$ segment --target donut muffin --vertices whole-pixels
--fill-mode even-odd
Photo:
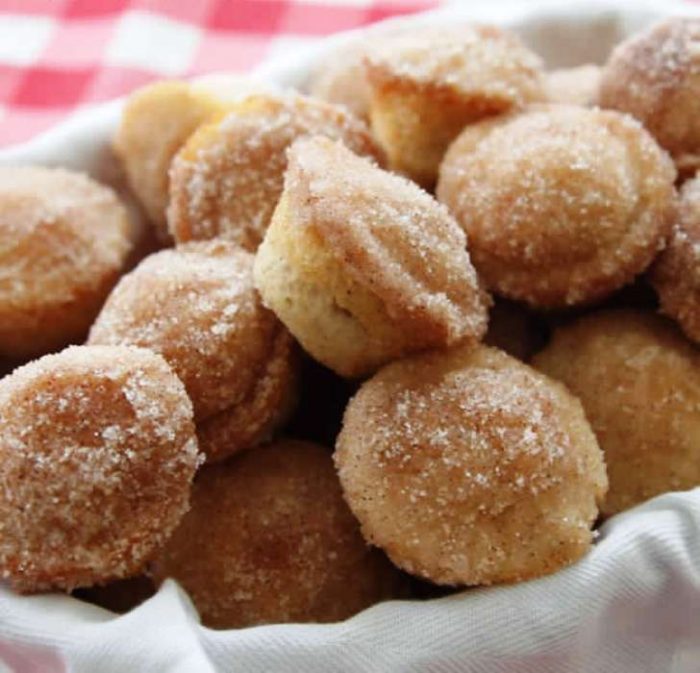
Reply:
[[[190,243],[172,250],[164,250],[145,259],[134,271],[123,277],[109,298],[91,330],[89,344],[132,345],[149,348],[163,356],[183,382],[192,401],[200,445],[209,460],[217,460],[265,440],[289,416],[296,398],[297,356],[291,336],[270,310],[264,308],[253,285],[253,256],[227,241],[217,240]]]
[[[601,106],[626,112],[638,118],[665,149],[671,154],[681,174],[692,174],[700,165],[700,125],[697,120],[700,115],[700,19],[674,17],[661,22],[619,44],[613,51],[602,73],[599,101]]]
[[[139,89],[128,97],[113,143],[114,150],[121,163],[130,188],[140,202],[153,225],[161,244],[173,243],[167,229],[166,212],[168,201],[168,170],[173,157],[191,134],[212,115],[223,110],[234,100],[265,89],[261,83],[240,77],[204,79],[201,84],[178,81],[159,81]]]
[[[662,248],[676,214],[675,171],[671,160],[634,118],[616,112],[570,106],[543,106],[467,127],[450,148],[441,167],[437,195],[446,204],[467,233],[474,266],[489,289],[505,297],[527,303],[536,308],[557,308],[590,303],[604,298],[645,270]]]
[[[286,150],[296,138],[312,134],[318,134],[341,140],[356,153],[378,157],[378,151],[366,126],[343,108],[298,95],[277,96],[261,95],[248,98],[231,108],[228,113],[201,127],[189,140],[175,158],[171,169],[170,204],[168,215],[170,229],[177,243],[219,237],[231,240],[254,253],[262,239],[282,190],[284,173],[287,165]]]
[[[662,312],[676,321],[688,337],[700,344],[700,175],[684,183],[681,193],[679,216],[670,238],[669,244],[659,257],[652,270],[651,281],[658,295]]]
[[[697,410],[700,400],[700,355],[668,321],[653,314],[627,310],[594,313],[556,331],[550,344],[533,359],[533,365],[545,373],[563,382],[580,399],[605,456],[611,488],[601,508],[603,515],[612,515],[666,491],[687,489],[700,485],[700,421]]]
[[[473,344],[486,332],[486,297],[480,289],[466,249],[465,236],[446,210],[418,187],[403,178],[384,171],[329,139],[319,137],[297,141],[290,150],[284,190],[255,263],[255,282],[266,306],[273,310],[309,354],[342,376],[359,377],[370,373],[380,365],[414,351],[445,346],[463,340]]]
[[[159,581],[172,576],[187,590],[206,626],[222,629],[283,622],[328,622],[342,620],[379,601],[396,595],[401,589],[400,576],[382,554],[366,545],[342,496],[330,453],[316,444],[284,440],[238,456],[225,464],[203,468],[193,487],[192,507],[154,564],[154,574]]]
[[[122,347],[97,347],[77,346],[42,358],[14,371],[0,382],[0,523],[0,576],[19,591],[29,592],[90,586],[138,574],[175,528],[188,507],[191,482],[199,459],[190,402],[182,384],[161,357],[145,349]]]
[[[402,173],[426,188],[434,187],[440,162],[448,146],[466,125],[534,101],[544,100],[545,94],[540,59],[523,46],[515,36],[497,27],[465,24],[451,27],[427,27],[384,37],[375,41],[365,57],[366,76],[370,87],[370,117],[372,130],[387,154],[389,168]]]
[[[407,571],[438,584],[479,585],[519,581],[551,573],[579,559],[589,550],[593,536],[591,528],[608,485],[602,456],[579,402],[562,386],[498,350],[482,346],[475,349],[462,347],[430,353],[389,364],[363,385],[347,407],[343,427],[336,444],[335,459],[346,500],[360,522],[365,539],[383,549],[395,564]]]
[[[70,343],[82,340],[122,270],[133,248],[133,230],[125,209],[113,191],[82,174],[61,169],[32,166],[0,166],[0,358],[22,359],[59,349]]]

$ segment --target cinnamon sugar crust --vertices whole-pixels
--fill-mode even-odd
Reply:
[[[570,106],[542,106],[468,127],[450,148],[441,167],[437,196],[445,203],[468,234],[473,262],[488,288],[499,294],[541,308],[573,306],[600,300],[644,271],[663,247],[676,214],[675,171],[671,160],[634,118],[616,112]]]
[[[557,330],[548,346],[533,359],[533,365],[550,376],[564,383],[580,400],[605,456],[611,487],[600,511],[608,517],[664,492],[688,489],[700,485],[700,424],[697,417],[700,400],[700,355],[667,320],[653,314],[630,310],[616,310],[593,313]]]
[[[158,238],[163,245],[173,244],[168,230],[166,216],[169,183],[168,170],[173,157],[195,130],[209,118],[221,112],[235,100],[264,91],[267,87],[258,82],[242,77],[208,77],[201,83],[178,81],[160,81],[138,89],[128,97],[113,143],[113,148],[123,167],[129,186],[140,202],[153,225]]]
[[[700,343],[700,175],[685,183],[681,191],[679,214],[667,247],[660,256],[652,269],[650,278],[659,298],[662,312],[676,321],[691,340]]]
[[[414,184],[382,170],[333,141],[321,137],[296,141],[290,151],[284,193],[271,227],[256,260],[256,283],[265,301],[312,355],[342,375],[359,376],[405,353],[433,346],[444,346],[464,339],[474,344],[485,334],[487,298],[480,288],[467,251],[465,236],[443,207]],[[310,314],[316,318],[315,324],[306,320]]]
[[[399,575],[382,554],[366,545],[357,524],[343,500],[329,451],[308,442],[283,440],[237,457],[225,464],[203,468],[194,485],[192,507],[154,565],[157,580],[173,577],[186,588],[206,625],[213,628],[236,628],[268,623],[299,622],[329,622],[342,620],[381,600],[395,596],[402,585]]]
[[[603,71],[600,90],[600,106],[627,112],[639,119],[657,140],[672,156],[681,175],[693,174],[700,166],[700,125],[696,122],[700,114],[700,18],[674,17],[660,22],[622,42],[613,51]]]
[[[253,285],[253,256],[227,241],[216,240],[191,243],[150,256],[119,282],[91,330],[89,344],[132,345],[149,348],[163,356],[183,382],[192,401],[201,448],[210,460],[217,460],[266,440],[275,428],[288,417],[296,397],[297,356],[291,336],[270,310],[264,308]]]
[[[346,409],[343,429],[337,440],[335,458],[346,500],[361,523],[364,538],[383,549],[397,566],[439,584],[479,585],[517,581],[548,574],[579,559],[589,549],[592,538],[591,528],[607,484],[602,456],[578,401],[561,386],[498,350],[482,346],[475,349],[460,347],[410,358],[388,365],[363,385]]]
[[[341,140],[357,153],[379,158],[380,154],[364,123],[352,116],[345,108],[298,95],[261,95],[250,97],[232,108],[224,115],[198,129],[174,159],[170,173],[171,186],[170,191],[171,200],[168,212],[169,227],[177,243],[219,237],[230,239],[247,250],[254,252],[262,239],[282,190],[284,174],[287,165],[286,150],[296,138],[312,134],[318,134]]]
[[[190,484],[199,461],[191,404],[182,384],[162,358],[148,350],[138,348],[78,346],[42,358],[20,368],[0,381],[0,573],[17,591],[30,592],[90,586],[138,574],[174,529],[188,507]]]
[[[454,27],[430,27],[391,35],[376,41],[366,53],[364,62],[370,89],[370,117],[372,130],[387,154],[390,168],[406,175],[426,188],[431,188],[435,182],[440,161],[450,143],[466,125],[545,98],[540,60],[513,35],[494,26],[466,24]]]
[[[83,339],[106,297],[123,269],[134,246],[133,231],[126,210],[113,191],[82,174],[62,169],[27,166],[0,166],[0,357],[20,359],[42,354]]]

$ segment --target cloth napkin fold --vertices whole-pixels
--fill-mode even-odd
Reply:
[[[661,496],[605,523],[594,549],[574,566],[542,579],[516,585],[467,590],[450,597],[427,601],[394,601],[378,605],[342,623],[327,625],[276,625],[218,632],[202,627],[189,600],[175,582],[167,581],[155,596],[127,615],[119,616],[62,595],[19,597],[6,588],[0,589],[0,660],[17,673],[121,673],[125,671],[189,673],[407,673],[697,673],[700,669],[700,489]]]

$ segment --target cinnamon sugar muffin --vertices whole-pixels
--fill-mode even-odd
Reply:
[[[297,137],[318,134],[341,140],[359,154],[378,157],[378,151],[364,123],[355,118],[343,108],[298,95],[277,96],[260,95],[251,97],[234,106],[225,114],[203,126],[193,135],[174,159],[171,169],[170,206],[168,212],[169,227],[177,243],[223,236],[254,253],[262,239],[282,190],[284,173],[287,164],[286,150]]]
[[[162,251],[145,259],[134,271],[123,277],[109,298],[91,330],[89,344],[132,345],[149,348],[163,356],[183,382],[192,401],[200,445],[209,460],[217,460],[265,440],[289,415],[296,397],[296,372],[297,356],[291,336],[270,310],[264,308],[253,285],[253,256],[227,241],[217,240],[186,244],[173,250]]]
[[[124,266],[134,246],[133,230],[125,209],[111,189],[95,182],[86,175],[61,169],[32,166],[1,166],[0,171],[0,358],[26,358],[59,349],[69,343],[82,340]]]
[[[190,485],[199,459],[190,402],[182,384],[160,356],[140,348],[79,346],[45,357],[18,369],[0,381],[0,522],[0,575],[19,591],[30,592],[87,586],[138,574],[173,530],[188,507]]]
[[[550,344],[532,360],[535,367],[563,383],[579,398],[604,453],[610,480],[610,489],[601,509],[603,514],[612,515],[666,491],[687,489],[700,485],[700,421],[697,410],[700,403],[700,355],[668,321],[653,314],[629,310],[596,312],[557,330]]]
[[[585,107],[591,107],[597,103],[602,71],[600,66],[592,64],[587,64],[576,67],[558,69],[546,73],[545,80],[545,87],[548,101],[553,103],[577,105]]]
[[[652,269],[651,280],[659,298],[662,312],[677,321],[687,336],[695,342],[700,344],[700,174],[692,180],[687,181],[682,187],[678,220],[674,228],[667,248],[663,251]]]
[[[599,100],[602,107],[615,109],[631,114],[640,120],[662,146],[671,154],[681,174],[691,174],[700,167],[700,125],[697,120],[700,116],[700,19],[673,17],[660,22],[624,41],[615,48],[603,70]]]
[[[395,564],[407,571],[438,584],[479,585],[519,581],[551,573],[579,559],[590,549],[593,523],[608,485],[602,456],[579,402],[562,386],[498,350],[482,346],[475,349],[460,347],[410,358],[390,364],[363,385],[348,406],[336,447],[335,459],[346,500],[360,522],[365,539],[383,549]]]
[[[469,126],[450,148],[441,167],[437,195],[446,204],[467,233],[475,267],[489,289],[508,298],[523,301],[534,307],[552,308],[586,304],[604,298],[645,270],[663,246],[676,214],[675,171],[671,160],[634,118],[616,112],[570,106],[549,105]]]
[[[365,545],[356,522],[344,502],[329,452],[316,444],[283,440],[237,457],[225,464],[204,468],[195,480],[191,509],[154,564],[155,577],[160,581],[170,576],[181,583],[191,597],[205,625],[214,628],[237,628],[259,624],[287,622],[328,622],[342,620],[379,601],[394,596],[401,587],[399,575],[382,554]]]
[[[138,89],[128,97],[113,143],[114,150],[120,160],[130,187],[139,200],[155,229],[161,244],[172,243],[167,227],[166,212],[168,201],[168,171],[172,158],[193,132],[212,115],[223,110],[234,100],[267,89],[262,84],[242,77],[228,77],[205,80],[200,84],[177,81],[160,81]]]
[[[255,282],[265,302],[313,357],[346,378],[366,375],[384,363],[414,351],[448,345],[464,339],[473,345],[486,332],[486,302],[469,259],[464,235],[447,211],[418,187],[403,178],[384,171],[330,139],[317,137],[297,141],[290,149],[284,191],[255,262]]]
[[[448,146],[466,125],[534,101],[544,100],[545,96],[540,58],[524,47],[514,35],[494,26],[464,24],[450,27],[426,27],[385,37],[375,42],[365,57],[366,76],[370,87],[370,117],[372,130],[387,154],[390,169],[400,172],[427,188],[434,186],[440,162]]]

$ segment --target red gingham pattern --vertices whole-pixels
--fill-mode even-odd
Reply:
[[[193,75],[216,70],[245,71],[260,63],[276,47],[296,45],[338,31],[365,25],[384,18],[424,10],[439,4],[437,0],[0,0],[0,146],[22,142],[53,125],[77,107],[111,99],[155,79]]]

